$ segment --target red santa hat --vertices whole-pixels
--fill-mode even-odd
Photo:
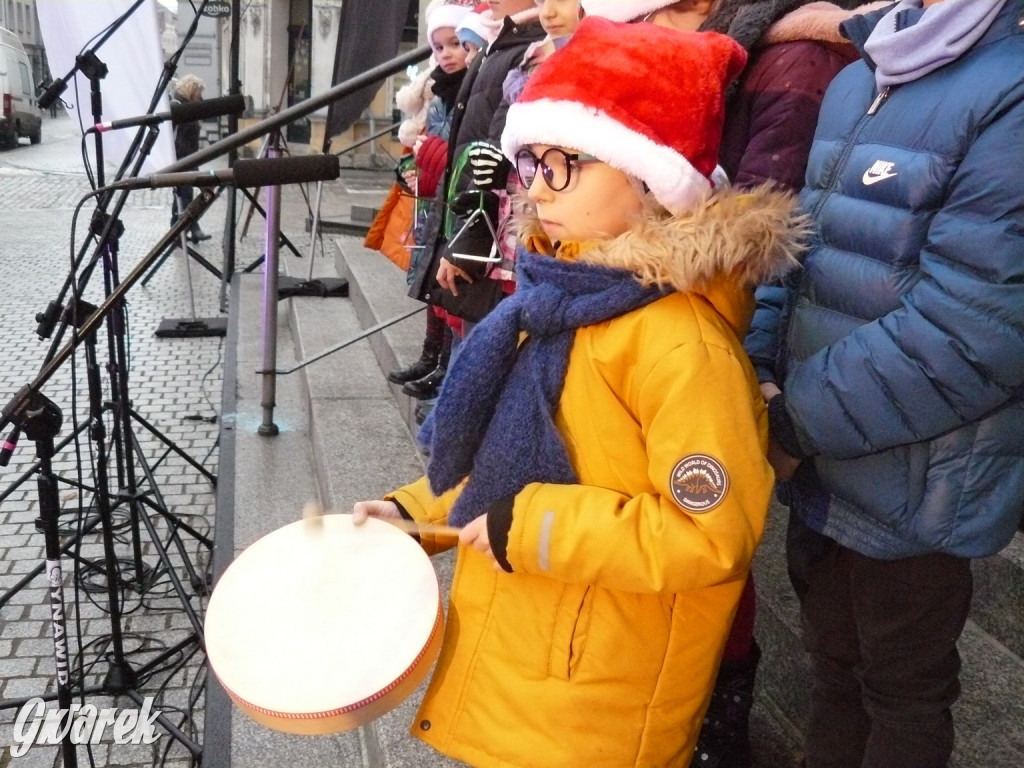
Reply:
[[[632,21],[677,2],[679,0],[581,0],[581,6],[587,16],[596,16],[619,22]]]
[[[455,0],[450,0],[427,9],[427,26],[426,30],[428,42],[433,43],[432,38],[433,34],[437,29],[446,28],[455,29],[472,10],[472,2],[459,2]]]
[[[595,17],[584,18],[567,44],[542,63],[527,82],[519,100],[510,106],[502,139],[502,150],[511,161],[524,145],[542,144],[574,149],[593,156],[644,182],[660,203],[675,215],[685,212],[712,189],[711,176],[716,167],[724,116],[726,86],[740,73],[746,61],[746,52],[731,38],[715,33],[687,33],[652,25],[621,24]]]

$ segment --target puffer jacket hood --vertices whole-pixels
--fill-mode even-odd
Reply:
[[[809,233],[807,217],[796,213],[796,198],[766,185],[743,191],[727,187],[706,199],[686,216],[668,217],[651,212],[633,229],[615,238],[595,244],[582,251],[579,261],[629,270],[644,284],[668,287],[682,293],[697,293],[708,299],[739,335],[745,333],[748,322],[749,294],[756,285],[772,280],[795,267]],[[520,239],[527,243],[543,236],[534,205],[520,196],[516,223]]]

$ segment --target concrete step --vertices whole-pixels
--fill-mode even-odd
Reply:
[[[424,464],[388,383],[382,374],[374,346],[378,341],[372,334],[301,369],[307,398],[310,447],[319,499],[327,509],[348,511],[356,501],[376,498],[423,475]],[[398,708],[359,730],[362,765],[372,768],[397,768],[402,765],[429,768],[454,768],[462,764],[442,757],[408,734],[424,689],[425,684]],[[307,360],[361,335],[364,327],[361,296],[351,294],[348,300],[297,298],[290,302],[289,319],[300,359]],[[447,594],[454,566],[451,553],[433,557],[443,594]],[[338,276],[331,259],[324,259],[319,268],[330,276]],[[288,268],[305,268],[301,262],[290,258]],[[333,310],[324,311],[324,301],[335,303]]]
[[[960,646],[964,662],[962,697],[956,708],[957,746],[951,768],[1017,768],[1024,763],[1024,535],[1019,535],[1003,553],[974,563],[975,597],[971,619]],[[756,632],[763,654],[751,727],[757,765],[766,768],[788,768],[799,764],[799,750],[808,708],[809,673],[807,660],[799,641],[799,604],[789,584],[785,566],[785,532],[789,511],[774,503],[761,549],[753,562],[759,602]],[[360,239],[341,237],[335,239],[337,272],[349,280],[351,300],[363,327],[370,327],[415,308],[416,303],[406,296],[405,274],[379,254],[363,248]],[[370,344],[382,372],[410,363],[419,356],[424,321],[419,314],[372,336]],[[399,386],[391,386],[399,410],[412,433],[415,402],[401,394]]]
[[[357,237],[361,239],[365,237],[372,222],[365,222],[342,219],[323,219],[317,222],[318,229],[320,233],[326,235],[330,234],[335,235],[348,235]],[[308,218],[305,223],[305,228],[307,232],[311,231],[313,226],[312,219]]]
[[[378,207],[359,205],[352,205],[350,208],[350,215],[349,217],[351,221],[368,225],[372,224],[379,212]]]
[[[423,474],[422,461],[368,341],[360,341],[278,379],[273,421],[280,430],[276,437],[260,437],[256,431],[262,422],[261,377],[254,372],[262,368],[262,274],[237,275],[233,285],[233,321],[225,379],[221,459],[226,468],[218,499],[216,573],[221,573],[229,561],[257,539],[299,518],[305,501],[316,500],[329,510],[348,510],[356,500],[375,498]],[[462,765],[443,758],[408,734],[423,687],[394,711],[368,725],[347,732],[306,738],[265,729],[234,708],[211,674],[207,701],[204,764],[216,767],[280,765],[451,768]],[[349,299],[296,296],[278,304],[277,370],[293,369],[359,333],[362,325]],[[281,253],[281,274],[305,277],[309,268],[305,260]],[[443,555],[433,558],[445,594],[451,581],[452,557]],[[337,277],[332,260],[316,259],[314,278]]]

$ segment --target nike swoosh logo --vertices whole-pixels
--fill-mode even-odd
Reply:
[[[862,177],[863,184],[869,186],[890,178],[897,176],[898,172],[889,172],[876,175],[871,173],[870,171],[866,171]]]

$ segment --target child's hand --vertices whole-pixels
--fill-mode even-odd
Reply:
[[[493,567],[500,572],[504,570],[496,559],[491,548],[487,527],[487,514],[478,517],[463,527],[459,535],[460,544],[467,547],[471,547],[479,551],[491,559]]]
[[[781,390],[774,382],[761,382],[759,386],[765,405],[774,397],[781,394]]]
[[[362,525],[369,517],[373,517],[385,519],[392,518],[402,518],[397,506],[394,502],[382,500],[371,500],[367,501],[356,502],[353,507],[352,516],[353,525]]]
[[[441,257],[436,279],[438,283],[442,288],[451,292],[454,296],[458,296],[458,292],[456,278],[461,278],[467,282],[473,283],[472,278],[463,270],[446,259]]]
[[[415,140],[413,145],[412,150],[414,156],[418,155],[419,152],[427,136],[421,133]]]

